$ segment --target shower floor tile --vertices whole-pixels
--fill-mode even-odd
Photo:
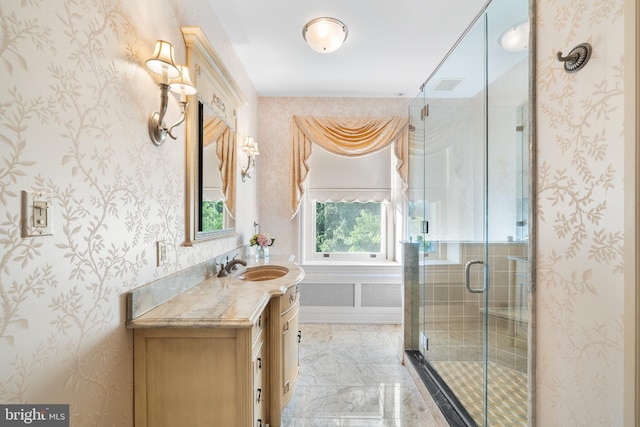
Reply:
[[[527,374],[490,362],[488,373],[488,422],[490,426],[510,427],[527,426],[528,414],[527,407],[528,397]],[[432,365],[454,393],[476,422],[481,426],[483,417],[483,362],[443,361],[433,361]]]

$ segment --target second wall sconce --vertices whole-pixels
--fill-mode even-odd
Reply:
[[[182,65],[176,65],[174,59],[174,51],[173,46],[169,42],[162,40],[157,40],[152,57],[146,61],[146,65],[149,70],[161,76],[162,80],[159,84],[161,95],[161,102],[159,111],[152,114],[149,120],[149,134],[152,141],[156,146],[162,146],[168,134],[173,140],[177,137],[171,133],[173,129],[183,123],[186,118],[186,113],[189,105],[186,99],[186,95],[195,95],[197,91],[190,78],[188,68]],[[180,94],[181,114],[179,120],[170,126],[166,126],[164,121],[168,102],[168,90]]]
[[[258,146],[257,142],[255,141],[253,137],[247,137],[245,144],[241,148],[247,156],[247,166],[241,170],[241,177],[243,182],[245,182],[246,178],[251,178],[250,173],[255,167],[255,156],[259,155]]]

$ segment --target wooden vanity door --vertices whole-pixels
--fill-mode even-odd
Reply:
[[[298,326],[299,320],[299,305],[296,304],[287,312],[282,315],[282,335],[283,355],[282,362],[283,381],[282,388],[283,392],[282,409],[288,404],[293,394],[295,388],[295,384],[299,371],[299,330]]]

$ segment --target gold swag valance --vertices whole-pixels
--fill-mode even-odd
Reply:
[[[224,205],[231,218],[235,218],[235,167],[236,161],[235,136],[231,129],[217,116],[203,124],[203,148],[213,143],[216,143],[216,155],[219,161],[218,168],[221,176],[222,192],[224,196]]]
[[[293,116],[292,127],[293,162],[292,203],[292,219],[297,214],[304,191],[304,183],[309,171],[308,161],[311,155],[311,144],[315,143],[324,149],[335,154],[348,157],[356,157],[374,153],[383,149],[395,142],[394,152],[397,159],[396,169],[403,183],[403,191],[407,189],[408,171],[408,117],[364,118],[338,118]]]

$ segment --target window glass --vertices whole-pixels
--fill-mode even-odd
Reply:
[[[315,201],[315,253],[333,253],[337,252],[350,253],[381,253],[384,233],[383,212],[383,204],[379,202],[323,202]]]
[[[202,232],[220,230],[224,228],[224,204],[222,200],[213,201],[209,200],[203,200],[202,205]]]

